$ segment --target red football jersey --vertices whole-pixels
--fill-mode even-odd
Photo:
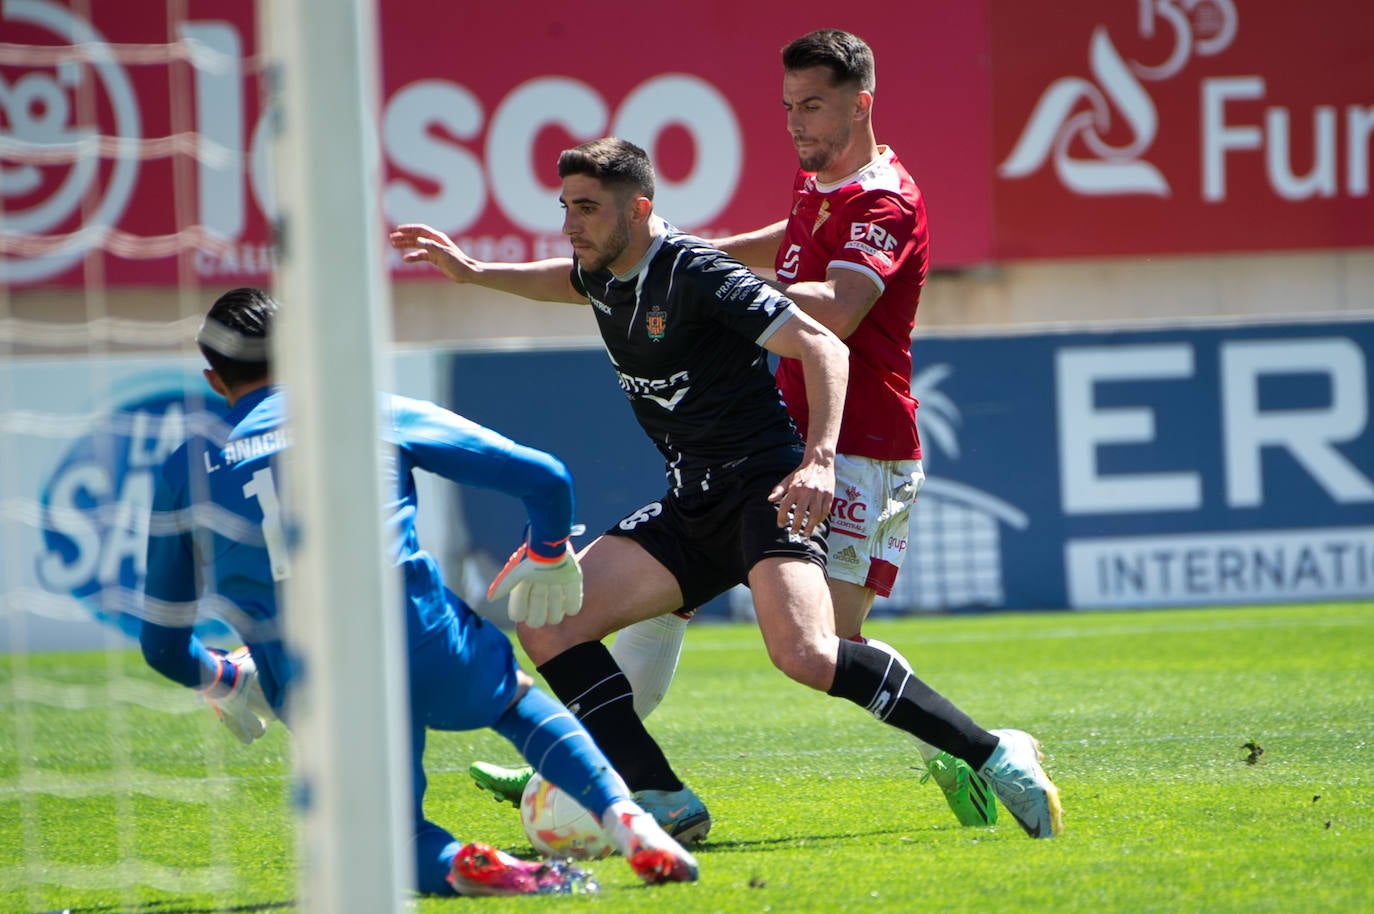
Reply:
[[[879,158],[837,184],[819,184],[814,173],[799,170],[794,190],[794,204],[776,260],[777,276],[784,282],[824,281],[830,268],[859,270],[883,290],[870,311],[846,341],[850,351],[849,381],[838,447],[840,453],[886,460],[921,457],[915,418],[917,402],[909,390],[912,367],[910,340],[920,295],[927,273],[929,239],[924,201],[917,186],[891,149],[881,146]],[[777,369],[777,384],[801,433],[806,435],[808,414],[801,363],[782,358]]]

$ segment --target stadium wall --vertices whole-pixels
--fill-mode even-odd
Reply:
[[[1374,366],[1374,314],[1336,319],[1168,323],[1147,327],[925,333],[912,345],[928,479],[916,509],[907,562],[892,598],[879,601],[878,613],[998,609],[1111,608],[1374,599],[1374,425],[1369,407]],[[0,650],[93,647],[114,638],[139,589],[153,473],[201,404],[214,408],[192,356],[17,357],[0,363],[0,390],[23,392],[23,410],[7,402],[5,435],[13,437],[4,476],[4,562],[0,567]],[[594,534],[662,493],[662,460],[635,425],[598,343],[547,339],[538,343],[397,351],[396,391],[434,399],[525,442],[556,452],[568,463],[578,484],[578,518]],[[455,589],[481,608],[486,585],[523,531],[523,514],[502,497],[425,480],[425,503],[448,508],[421,514],[422,539],[448,566]],[[552,375],[567,394],[555,413],[527,410]],[[728,594],[707,609],[721,616],[747,613],[747,598]],[[842,509],[857,514],[871,507],[851,501]]]
[[[925,335],[913,343],[914,377],[928,480],[917,502],[906,562],[892,599],[880,600],[877,611],[1067,608],[1130,608],[1374,598],[1374,426],[1370,411],[1374,326],[1374,314],[1361,320],[1167,325],[1145,328]],[[665,487],[661,459],[634,425],[603,353],[599,347],[540,352],[472,351],[453,355],[450,399],[459,410],[563,456],[578,482],[580,519],[595,533],[659,496]],[[459,515],[484,573],[495,573],[521,522],[488,493],[465,493]],[[543,389],[552,375],[567,393],[557,414],[520,409]],[[840,509],[856,515],[874,508],[840,495]]]

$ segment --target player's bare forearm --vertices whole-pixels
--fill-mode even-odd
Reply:
[[[571,258],[554,258],[533,262],[511,263],[487,262],[477,260],[466,253],[444,233],[424,224],[401,224],[389,233],[388,240],[392,247],[402,252],[402,260],[407,263],[427,262],[432,264],[453,282],[477,285],[539,301],[587,303],[585,299],[576,292],[569,277],[572,264]]]
[[[769,269],[773,267],[784,232],[786,221],[782,220],[771,225],[749,232],[712,240],[712,244],[742,263],[753,269]]]
[[[806,443],[808,458],[833,465],[840,428],[846,393],[848,374],[848,348],[835,335],[822,328],[823,332],[807,333],[800,358],[806,382],[808,410],[808,438]]]
[[[829,513],[835,490],[834,464],[848,377],[848,349],[840,339],[820,324],[803,313],[794,317],[781,327],[768,342],[767,348],[780,355],[801,361],[805,378],[809,414],[807,439],[802,462],[796,470],[775,487],[769,498],[779,506],[779,526],[789,526],[799,535],[810,535]]]
[[[773,283],[808,314],[842,339],[848,338],[858,327],[881,293],[879,287],[865,274],[851,269],[831,268],[825,281],[812,281],[789,284]]]
[[[573,261],[569,258],[552,258],[546,260],[516,263],[485,262],[478,265],[473,282],[484,287],[521,296],[536,301],[588,304],[587,299],[576,292],[569,278]]]

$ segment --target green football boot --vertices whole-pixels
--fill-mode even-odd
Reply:
[[[469,768],[469,773],[478,788],[492,793],[497,802],[508,802],[517,809],[521,806],[522,795],[526,785],[534,773],[534,768],[530,766],[511,768],[483,762],[473,762]]]
[[[925,783],[933,778],[944,794],[948,805],[962,825],[983,827],[995,825],[997,817],[997,806],[992,793],[984,779],[965,762],[945,752],[941,752],[926,762],[925,772],[921,778],[921,783]]]

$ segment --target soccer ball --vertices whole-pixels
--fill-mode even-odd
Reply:
[[[524,831],[536,850],[546,858],[599,859],[612,854],[613,847],[595,816],[565,793],[535,772],[525,787],[521,802],[521,818]]]

